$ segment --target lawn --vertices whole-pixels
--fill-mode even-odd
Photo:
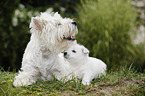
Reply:
[[[75,80],[75,78],[66,82],[59,81],[55,79],[56,80],[50,81],[38,81],[37,83],[30,86],[17,87],[17,88],[13,86],[14,75],[15,77],[16,73],[14,72],[6,72],[2,70],[0,72],[0,96],[25,96],[23,95],[32,96],[48,96],[53,95],[57,96],[70,95],[74,96],[75,95],[94,95],[94,96],[98,95],[101,96],[99,95],[113,96],[111,95],[118,96],[125,96],[123,95],[130,96],[134,95],[137,96],[143,96],[145,93],[145,74],[143,73],[139,73],[135,71],[131,68],[128,68],[124,67],[126,68],[121,68],[115,71],[111,71],[107,72],[106,76],[93,80],[90,86],[85,86],[81,84],[81,80]]]

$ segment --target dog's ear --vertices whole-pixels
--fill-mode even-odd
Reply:
[[[37,18],[33,18],[33,21],[35,25],[39,31],[42,31],[43,27],[43,25],[42,21]]]
[[[60,15],[60,13],[59,15],[57,11],[55,14],[54,12],[54,17],[58,18],[62,18]]]
[[[83,53],[85,54],[89,54],[89,50],[87,48],[83,47],[82,50]]]

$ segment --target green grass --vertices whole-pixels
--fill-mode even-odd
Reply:
[[[91,85],[89,86],[85,86],[81,84],[81,80],[77,80],[73,79],[66,82],[65,83],[57,80],[44,82],[45,81],[38,81],[37,83],[30,86],[18,87],[17,88],[13,86],[13,80],[16,73],[12,72],[5,72],[0,71],[0,96],[25,96],[23,95],[32,96],[37,96],[35,95],[42,96],[47,96],[58,95],[56,96],[70,95],[74,96],[75,95],[94,95],[94,96],[98,95],[102,95],[113,96],[111,95],[118,96],[122,96],[126,95],[129,96],[133,95],[138,96],[143,96],[145,93],[145,74],[143,73],[138,73],[134,71],[130,68],[121,68],[116,71],[113,71],[107,72],[107,75],[102,77],[98,79],[93,80]]]
[[[131,5],[132,0],[81,0],[81,7],[80,5],[76,8],[78,13],[78,17],[77,21],[79,32],[79,33],[76,37],[78,42],[80,43],[86,47],[90,50],[90,56],[98,58],[102,60],[106,63],[109,70],[114,68],[115,69],[120,66],[123,66],[128,65],[129,67],[129,64],[134,63],[134,64],[138,70],[143,72],[143,71],[145,64],[145,60],[144,47],[143,48],[142,45],[134,45],[132,42],[131,35],[136,33],[133,31],[136,27],[136,22],[137,14],[134,9],[135,8]],[[145,44],[143,44],[143,47],[144,45],[145,47]]]

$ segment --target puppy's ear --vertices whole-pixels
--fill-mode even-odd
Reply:
[[[89,54],[89,50],[87,48],[83,47],[82,52],[85,54]]]
[[[77,44],[77,40],[74,40],[73,43],[76,44]]]

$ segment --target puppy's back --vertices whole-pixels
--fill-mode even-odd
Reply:
[[[101,60],[96,58],[90,57],[89,58],[89,62],[87,63],[91,64],[92,68],[91,68],[96,78],[101,76],[102,74],[105,75],[106,67],[107,67],[105,63]]]

